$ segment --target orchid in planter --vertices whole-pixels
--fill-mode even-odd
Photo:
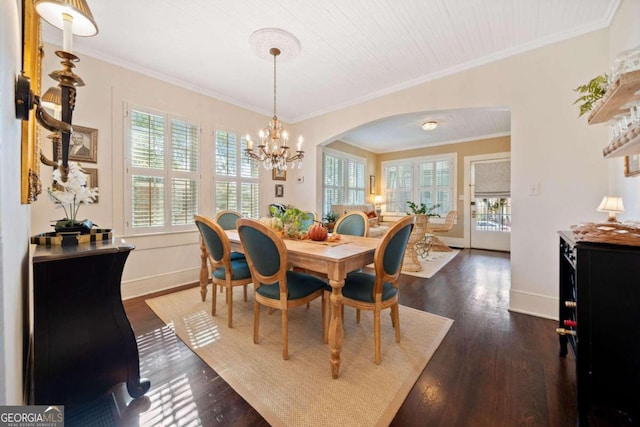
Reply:
[[[87,188],[87,177],[79,163],[70,163],[67,181],[63,182],[61,178],[60,168],[55,169],[53,172],[54,187],[48,189],[48,194],[57,207],[62,208],[65,213],[65,218],[61,220],[56,221],[54,227],[57,232],[66,231],[80,231],[82,235],[89,233],[94,224],[88,219],[78,220],[77,216],[79,209],[82,204],[93,203],[98,195],[98,188]]]

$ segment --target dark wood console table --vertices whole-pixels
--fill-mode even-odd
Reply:
[[[106,241],[69,247],[55,246],[37,246],[33,258],[33,328],[30,403],[39,405],[46,404],[81,404],[95,400],[117,385],[126,382],[128,392],[134,399],[143,396],[150,388],[150,381],[140,378],[139,355],[135,336],[123,307],[120,288],[123,269],[129,253],[134,249],[133,245]]]
[[[578,422],[579,426],[588,426],[591,412],[596,411],[619,421],[618,425],[638,425],[640,421],[640,247],[598,243],[576,242],[571,231],[560,232],[559,269],[559,310],[560,356],[568,355],[568,343],[576,358]]]

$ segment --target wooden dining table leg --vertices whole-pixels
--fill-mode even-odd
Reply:
[[[200,285],[200,290],[202,301],[204,302],[206,298],[207,290],[207,286],[209,278],[208,261],[208,255],[207,251],[206,246],[203,239],[201,239],[201,256],[200,279],[199,277]],[[213,292],[215,292],[215,288],[214,286]]]
[[[341,315],[342,301],[343,297],[342,292],[342,288],[344,285],[344,280],[336,280],[330,279],[329,282],[332,288],[332,292],[330,298],[331,306],[332,304],[331,317],[329,328],[328,341],[330,352],[330,360],[332,375],[334,379],[338,378],[341,360],[340,361],[340,356],[343,343],[344,332],[343,329],[343,320]]]

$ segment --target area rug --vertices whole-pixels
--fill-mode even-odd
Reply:
[[[253,344],[253,300],[250,294],[248,303],[243,302],[240,287],[234,290],[234,328],[228,328],[224,298],[218,298],[217,316],[211,317],[210,286],[207,301],[202,303],[198,287],[147,300],[149,306],[180,338],[273,426],[384,426],[390,423],[419,376],[451,327],[453,320],[432,314],[400,306],[401,343],[395,343],[395,337],[390,318],[386,313],[381,316],[381,365],[374,364],[373,316],[371,312],[363,312],[360,324],[355,323],[355,310],[345,308],[344,318],[345,328],[339,379],[332,379],[329,361],[329,350],[322,340],[321,303],[319,299],[312,302],[310,308],[300,307],[289,311],[289,360],[282,360],[281,329],[281,318],[279,310],[269,314],[265,308],[260,311],[260,343]]]
[[[432,251],[427,257],[423,259],[419,258],[422,270],[417,272],[412,272],[403,270],[402,274],[425,278],[429,278],[436,274],[439,270],[452,260],[461,250],[454,249],[450,252],[436,252]]]

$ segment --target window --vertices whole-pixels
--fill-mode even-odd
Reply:
[[[199,127],[186,121],[163,114],[135,107],[128,110],[127,114],[128,148],[127,171],[127,200],[126,229],[132,233],[176,231],[191,228],[194,222],[193,217],[198,212],[200,179],[199,166]]]
[[[418,204],[423,203],[428,206],[439,205],[433,212],[445,217],[449,211],[453,209],[455,196],[455,153],[441,156],[434,156],[396,161],[384,162],[382,166],[385,192],[385,212],[390,215],[405,215],[408,210],[407,202],[412,201]]]
[[[241,212],[244,216],[257,219],[259,215],[259,166],[256,161],[249,159],[244,155],[247,143],[244,137],[238,142],[236,134],[221,130],[215,130],[215,182],[214,189],[215,211],[228,210],[235,210]]]
[[[325,150],[323,157],[323,206],[324,214],[330,212],[332,204],[363,204],[365,199],[365,160],[360,158],[335,151]]]

